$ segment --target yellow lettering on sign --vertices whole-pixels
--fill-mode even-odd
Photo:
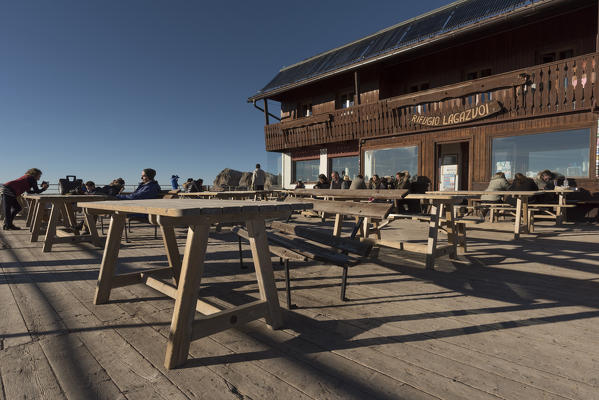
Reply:
[[[465,120],[470,122],[471,118],[472,109],[467,109],[466,112],[466,116]]]
[[[460,113],[459,118],[459,122],[461,123],[465,121],[465,113],[466,115],[465,111],[464,111]]]
[[[411,122],[414,123],[418,122],[417,121],[418,115],[413,115],[412,118]]]

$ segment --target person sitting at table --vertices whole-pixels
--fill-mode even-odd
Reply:
[[[96,187],[94,182],[92,181],[86,181],[84,185],[85,189],[84,194],[91,195],[97,194],[96,193],[98,189]]]
[[[326,176],[327,175],[321,174],[318,177],[318,181],[314,186],[313,188],[316,189],[329,189],[330,185],[330,184]]]
[[[532,178],[527,177],[521,173],[516,173],[512,182],[508,190],[513,191],[537,191],[538,187]],[[515,206],[517,202],[515,197],[512,197],[507,200],[507,202],[512,205]],[[536,201],[535,196],[529,198],[528,202],[533,203]]]
[[[118,199],[127,200],[154,199],[158,197],[161,189],[158,183],[154,180],[156,173],[155,169],[147,168],[142,171],[141,178],[142,181],[139,185],[135,190],[135,191],[129,194],[119,194],[116,196]]]
[[[406,170],[402,170],[404,171],[397,172],[395,176],[395,180],[394,187],[396,189],[409,189],[411,185],[409,172]]]
[[[191,180],[193,181],[189,184],[188,189],[187,191],[190,193],[195,193],[204,191],[203,190],[203,179],[199,178],[196,180]]]
[[[490,181],[488,186],[484,191],[503,191],[508,190],[510,185],[505,176],[504,172],[498,172],[493,175]],[[496,195],[491,194],[487,195],[482,195],[480,200],[487,202],[497,203],[501,202],[501,195]]]
[[[329,188],[332,189],[341,189],[342,184],[342,180],[341,180],[338,172],[337,171],[333,171],[331,175],[331,179]]]
[[[305,185],[302,180],[299,180],[296,182],[295,189],[305,189]]]
[[[117,178],[112,181],[109,185],[106,185],[100,188],[96,188],[94,194],[102,194],[112,196],[116,196],[117,195],[123,190],[125,182],[122,178]]]
[[[367,189],[364,179],[364,175],[358,174],[351,183],[350,188],[350,190],[363,189]]]
[[[352,182],[347,174],[343,176],[343,180],[341,184],[341,189],[350,189]]]
[[[22,208],[18,201],[18,197],[25,192],[32,194],[38,194],[44,192],[50,185],[46,182],[42,182],[40,190],[37,184],[42,175],[42,171],[36,168],[31,168],[23,176],[17,179],[7,182],[0,186],[0,191],[2,199],[4,214],[3,230],[19,230],[20,228],[15,226],[13,223],[15,216],[20,212]]]
[[[370,189],[386,189],[387,187],[385,183],[380,178],[377,174],[376,174],[371,177],[368,187]]]

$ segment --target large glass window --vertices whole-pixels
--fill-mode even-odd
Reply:
[[[413,176],[418,173],[418,146],[411,146],[409,147],[403,147],[383,149],[365,151],[364,156],[364,172],[365,178],[369,179],[372,175],[376,174],[380,176],[394,176],[398,171],[407,170]]]
[[[564,131],[499,138],[493,139],[492,148],[492,173],[503,171],[507,178],[511,178],[519,172],[533,178],[538,172],[547,169],[559,173],[567,177],[589,177],[590,128]]]
[[[347,174],[352,181],[355,177],[355,176],[359,174],[359,156],[351,156],[349,157],[337,157],[331,159],[331,166],[330,173],[337,171],[341,177]]]
[[[304,182],[314,182],[318,181],[318,178],[320,166],[320,159],[313,159],[315,160],[295,161],[294,166],[295,174],[294,181],[302,180]]]
[[[273,181],[272,183],[273,187],[277,188],[281,187],[282,183],[282,154],[277,152],[267,152],[267,159],[266,172],[273,174]]]

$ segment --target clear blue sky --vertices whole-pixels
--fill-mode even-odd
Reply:
[[[44,171],[43,179],[56,183],[58,178],[71,173],[103,184],[120,175],[130,184],[138,183],[141,168],[152,167],[158,171],[158,182],[167,184],[171,174],[204,179],[209,184],[224,167],[250,171],[256,162],[266,163],[263,132],[264,116],[245,100],[260,89],[284,66],[357,39],[450,2],[446,1],[328,1],[306,0],[301,2],[261,1],[236,1],[44,0],[34,1],[2,1],[0,12],[0,183],[22,175],[27,168],[38,167]]]

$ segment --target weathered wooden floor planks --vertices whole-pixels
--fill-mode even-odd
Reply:
[[[183,368],[167,371],[162,366],[174,301],[141,284],[113,290],[110,304],[94,306],[92,302],[102,252],[88,244],[56,245],[52,253],[41,253],[42,243],[30,243],[26,231],[0,232],[0,376],[0,399],[20,398],[235,399],[245,398],[328,399],[400,398],[413,399],[594,399],[599,389],[599,228],[592,225],[566,225],[560,228],[541,224],[536,235],[511,242],[509,228],[499,232],[475,229],[470,232],[469,254],[456,260],[443,259],[436,271],[423,270],[424,258],[408,258],[393,250],[382,250],[378,260],[350,269],[349,302],[340,303],[337,296],[341,270],[331,266],[307,264],[292,267],[294,300],[301,308],[284,312],[285,328],[272,332],[262,320],[192,342],[189,361]],[[259,295],[252,273],[239,269],[236,238],[227,232],[211,235],[201,296],[220,305],[240,304]],[[120,269],[167,266],[161,240],[153,240],[153,228],[135,227],[130,244],[122,244]],[[398,220],[383,235],[412,238],[424,232],[427,225]],[[279,289],[283,287],[283,272],[276,270]],[[184,246],[184,230],[178,229],[179,246]]]

